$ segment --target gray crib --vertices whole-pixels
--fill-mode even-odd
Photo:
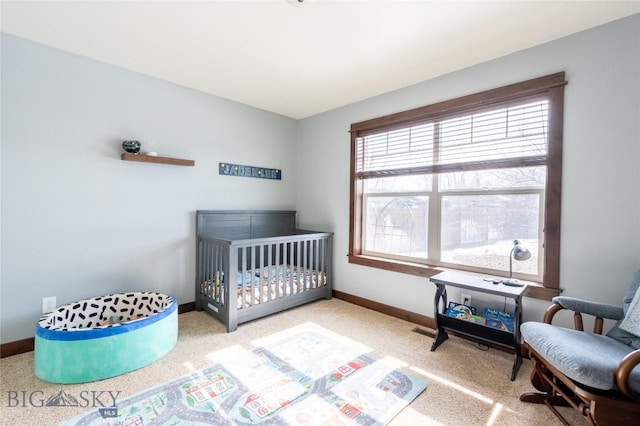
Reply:
[[[332,295],[332,233],[296,229],[296,211],[265,211],[261,210],[241,211],[206,210],[197,212],[196,220],[197,236],[196,261],[196,311],[204,310],[225,324],[228,332],[236,330],[239,324],[320,299],[330,299]]]

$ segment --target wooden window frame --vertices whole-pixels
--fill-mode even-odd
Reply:
[[[561,202],[563,126],[565,73],[561,72],[549,75],[409,110],[351,124],[350,211],[349,252],[348,259],[350,263],[419,276],[427,278],[441,271],[442,268],[372,256],[362,255],[363,193],[363,182],[356,177],[356,142],[359,135],[375,131],[407,126],[428,120],[458,115],[465,112],[470,113],[498,104],[537,95],[544,95],[549,103],[547,178],[545,190],[545,209],[543,231],[544,248],[543,279],[539,285],[528,285],[526,296],[547,300],[559,294]]]

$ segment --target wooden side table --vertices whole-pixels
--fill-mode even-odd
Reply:
[[[430,278],[437,288],[434,303],[434,314],[437,331],[431,348],[432,352],[443,342],[449,338],[446,330],[453,331],[463,336],[468,336],[489,343],[510,349],[516,352],[510,380],[514,381],[522,361],[520,350],[520,325],[522,321],[522,296],[527,286],[515,287],[484,281],[481,277],[449,271],[445,271]],[[465,289],[487,294],[514,299],[515,304],[514,313],[514,327],[513,332],[505,331],[472,322],[450,317],[445,314],[447,306],[447,286]]]

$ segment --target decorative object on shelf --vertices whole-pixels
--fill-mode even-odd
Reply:
[[[219,175],[238,176],[260,178],[276,180],[281,180],[281,170],[268,168],[251,166],[228,163],[219,163]]]
[[[145,155],[150,156],[156,157],[158,156],[157,152],[153,151],[149,151],[145,153]]]
[[[531,253],[526,247],[521,244],[519,240],[514,240],[514,245],[510,252],[509,259],[509,273],[510,271],[509,279],[502,281],[502,284],[509,286],[515,286],[520,287],[525,285],[518,280],[513,278],[512,273],[513,273],[512,264],[513,259],[520,261],[528,260],[531,256]]]
[[[122,142],[122,147],[127,153],[138,154],[141,148],[141,144],[139,141],[135,140],[126,140]]]

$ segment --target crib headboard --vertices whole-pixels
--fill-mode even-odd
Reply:
[[[196,220],[197,234],[231,240],[262,238],[289,235],[293,235],[296,225],[296,211],[241,210],[197,210]]]

